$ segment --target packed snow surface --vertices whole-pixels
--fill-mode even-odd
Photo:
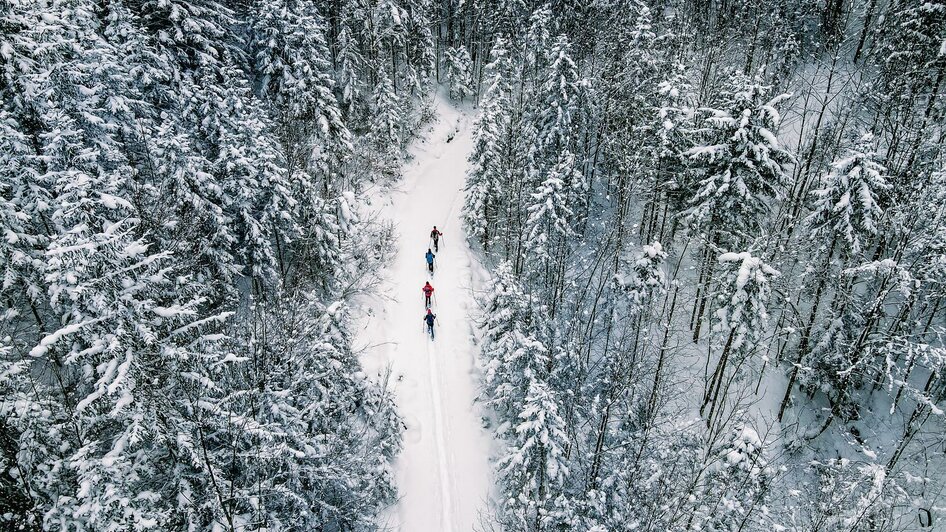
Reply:
[[[403,177],[386,202],[383,214],[395,223],[399,250],[388,264],[381,298],[370,309],[359,341],[370,347],[363,360],[367,369],[378,374],[391,367],[391,379],[399,410],[405,421],[404,447],[395,464],[400,501],[381,521],[380,526],[407,532],[466,532],[478,529],[492,490],[489,437],[482,425],[480,407],[476,401],[475,349],[471,313],[473,309],[474,257],[462,233],[461,214],[467,157],[472,147],[471,128],[473,118],[439,97],[435,103],[437,118],[414,144]],[[425,309],[422,288],[428,279],[434,287],[433,311],[437,316],[434,341],[424,332]],[[434,225],[444,234],[432,277],[426,270],[425,254],[432,243],[429,236]]]

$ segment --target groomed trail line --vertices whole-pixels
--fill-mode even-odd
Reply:
[[[459,110],[440,96],[435,101],[436,119],[428,126],[428,131],[412,144],[403,177],[386,199],[381,214],[396,224],[398,253],[388,261],[382,288],[384,297],[370,303],[364,326],[355,341],[370,346],[362,360],[368,373],[381,376],[390,367],[395,400],[406,425],[403,450],[395,462],[396,481],[400,498],[398,504],[381,518],[380,527],[407,532],[468,532],[481,529],[480,516],[489,514],[488,502],[494,493],[489,459],[492,442],[482,423],[482,415],[476,397],[475,347],[470,316],[473,305],[473,268],[478,264],[462,232],[461,211],[468,156],[472,147],[471,127],[474,118],[472,112]],[[421,326],[425,310],[422,287],[428,279],[435,288],[432,309],[437,316],[433,341]],[[430,233],[434,224],[444,233],[432,276],[427,271],[424,255],[431,244]]]

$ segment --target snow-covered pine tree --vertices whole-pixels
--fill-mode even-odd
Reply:
[[[490,53],[490,61],[486,68],[486,90],[481,100],[480,115],[474,128],[474,146],[469,157],[470,167],[467,178],[464,218],[472,235],[479,239],[484,248],[488,249],[492,237],[491,228],[495,228],[503,209],[511,200],[503,192],[509,178],[508,144],[511,126],[512,65],[505,39],[500,37],[496,40]]]
[[[768,462],[765,443],[755,429],[741,422],[733,428],[729,439],[711,449],[711,453],[706,465],[705,476],[700,475],[695,492],[696,496],[688,522],[693,529],[732,530],[741,527],[766,527],[766,506],[770,496],[769,491],[774,471]]]
[[[254,16],[249,45],[255,61],[255,68],[262,91],[274,104],[279,111],[280,135],[292,174],[308,169],[321,183],[323,192],[333,188],[340,165],[352,150],[351,136],[341,117],[341,113],[335,94],[329,50],[324,37],[325,25],[317,12],[312,12],[310,7],[296,0],[287,0],[280,2],[263,2]]]
[[[534,307],[537,303],[533,298],[525,293],[515,276],[510,263],[503,263],[498,268],[483,304],[484,309],[480,325],[484,334],[480,352],[484,369],[484,381],[490,403],[504,422],[512,423],[522,409],[529,378],[537,374],[546,376],[549,357],[547,349],[539,337],[542,327],[541,315]]]
[[[475,91],[473,86],[472,71],[473,66],[469,52],[465,46],[461,45],[458,47],[450,48],[445,52],[446,72],[446,77],[448,84],[450,98],[461,103],[467,97],[473,95]]]
[[[341,273],[344,266],[342,258],[344,245],[343,239],[354,232],[359,220],[354,216],[347,220],[339,220],[340,213],[349,213],[352,206],[348,205],[348,199],[345,194],[326,200],[310,188],[301,199],[303,205],[300,222],[302,228],[301,233],[294,243],[294,270],[282,280],[288,285],[299,283],[316,283],[323,291],[323,296],[327,297]]]
[[[211,171],[222,191],[223,209],[232,221],[236,238],[235,253],[243,269],[243,275],[249,276],[256,284],[272,285],[277,279],[284,257],[279,256],[276,241],[289,242],[299,233],[297,201],[292,194],[293,187],[288,178],[283,157],[265,121],[265,113],[261,104],[251,96],[245,82],[241,80],[239,70],[231,65],[224,65],[219,68],[227,74],[228,84],[223,86],[204,85],[196,89],[192,106],[187,109],[190,119],[200,123],[201,148],[211,155]]]
[[[874,141],[872,134],[864,134],[843,157],[833,162],[829,172],[822,179],[822,187],[812,192],[815,198],[811,213],[806,220],[806,224],[819,239],[829,242],[839,239],[843,242],[841,249],[845,257],[854,258],[859,256],[870,243],[869,239],[878,233],[883,211],[879,205],[881,196],[891,187],[885,177],[885,168],[877,161],[878,157],[873,145]]]
[[[546,382],[539,376],[533,376],[527,379],[528,384],[522,409],[510,430],[512,434],[507,439],[508,449],[498,462],[500,478],[503,484],[501,519],[506,527],[517,530],[542,530],[556,527],[562,519],[554,511],[563,490],[568,472],[565,446],[567,442],[566,425],[559,412],[559,402]]]
[[[685,154],[689,158],[693,172],[692,181],[684,184],[688,207],[682,214],[691,227],[702,239],[696,307],[691,319],[694,342],[699,339],[716,261],[714,257],[720,250],[746,248],[761,236],[763,225],[772,203],[782,197],[786,177],[783,166],[791,157],[780,147],[774,132],[781,119],[776,106],[789,95],[783,94],[768,99],[769,88],[758,77],[751,78],[741,73],[732,72],[720,97],[720,106],[708,110],[709,116],[704,119],[705,126],[699,134],[703,143],[689,149]]]
[[[317,294],[305,293],[270,308],[257,304],[249,315],[236,320],[232,327],[241,333],[228,344],[232,353],[229,365],[215,366],[214,382],[228,382],[228,388],[204,391],[204,408],[229,421],[221,430],[194,435],[205,439],[209,460],[219,468],[220,480],[228,486],[225,506],[233,509],[234,523],[266,523],[269,527],[282,530],[334,528],[358,530],[370,529],[378,509],[394,501],[395,494],[389,461],[400,450],[401,421],[385,391],[361,374],[356,356],[349,348],[350,338],[344,327],[345,311],[341,300],[326,306],[318,302]]]
[[[767,95],[771,89],[758,78],[752,78],[740,73],[732,73],[717,107],[709,110],[709,116],[704,119],[705,127],[700,133],[704,142],[687,150],[696,178],[689,195],[689,207],[685,213],[686,218],[696,228],[709,234],[710,241],[715,245],[732,246],[745,246],[758,236],[771,202],[781,197],[786,183],[786,177],[783,166],[789,159],[788,153],[780,147],[774,132],[781,119],[776,106],[788,96],[781,94],[769,99]]]
[[[566,256],[570,247],[569,237],[576,235],[570,223],[573,213],[568,203],[568,191],[565,184],[580,180],[579,172],[575,168],[575,160],[573,155],[566,150],[559,155],[558,162],[545,177],[531,197],[527,207],[528,219],[525,225],[526,230],[525,243],[527,267],[553,299],[563,285],[565,272]]]
[[[715,336],[713,344],[721,351],[713,372],[706,386],[701,409],[706,417],[708,425],[712,425],[714,418],[720,415],[729,394],[729,385],[732,381],[729,368],[733,367],[737,377],[749,370],[745,366],[761,345],[769,317],[766,307],[768,301],[771,281],[778,272],[748,252],[735,253],[725,253],[717,257],[722,269],[717,297],[719,302],[715,315],[717,320],[713,328]]]
[[[401,103],[389,79],[382,73],[379,82],[374,88],[372,99],[372,112],[373,120],[366,138],[371,150],[369,157],[374,168],[383,175],[391,177],[399,174],[397,167],[400,160],[403,122]]]

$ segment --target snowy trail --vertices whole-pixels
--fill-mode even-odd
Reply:
[[[471,128],[473,118],[438,97],[435,104],[438,118],[412,147],[413,161],[406,166],[403,179],[383,211],[397,225],[398,253],[388,264],[384,292],[389,298],[375,303],[365,328],[360,335],[360,344],[375,345],[362,359],[367,370],[375,373],[390,365],[397,405],[407,425],[403,450],[396,463],[397,487],[402,498],[380,525],[407,532],[468,532],[479,528],[480,514],[485,514],[492,487],[489,458],[491,440],[482,426],[478,405],[474,404],[476,375],[472,325],[469,315],[472,308],[473,256],[462,234],[461,211],[467,157],[472,147]],[[424,333],[422,285],[429,279],[435,288],[433,310],[438,317],[435,341]],[[426,271],[424,254],[430,246],[429,233],[435,224],[444,234],[432,279]]]

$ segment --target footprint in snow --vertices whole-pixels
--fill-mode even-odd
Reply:
[[[406,427],[405,434],[405,440],[411,443],[416,443],[421,440],[422,434],[421,426],[419,421],[414,415],[405,415],[403,419]]]
[[[417,391],[417,384],[415,380],[410,378],[403,377],[399,378],[398,387],[398,393],[402,400],[410,401],[416,397]]]

